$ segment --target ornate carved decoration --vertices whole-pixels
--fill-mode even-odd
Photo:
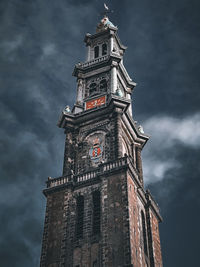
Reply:
[[[109,73],[103,73],[103,74],[96,76],[93,77],[87,80],[86,84],[85,97],[86,98],[90,96],[96,95],[100,94],[105,93],[108,91],[109,85]]]

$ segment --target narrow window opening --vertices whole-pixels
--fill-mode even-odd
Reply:
[[[76,230],[76,236],[78,239],[83,238],[83,227],[84,211],[84,197],[82,196],[78,196],[77,201],[77,213]]]
[[[134,156],[134,146],[132,142],[131,147],[131,154],[133,158]]]
[[[145,212],[141,211],[142,223],[143,237],[144,251],[145,254],[148,255],[147,247],[147,243],[146,230],[146,226],[144,213]]]
[[[136,167],[139,172],[139,165],[138,152],[138,147],[135,148],[136,164]]]
[[[107,83],[106,79],[102,79],[100,82],[100,92],[106,92],[107,90]]]
[[[136,158],[136,167],[139,173],[140,174],[141,174],[140,176],[139,174],[139,178],[141,181],[142,170],[141,161],[141,152],[139,148],[137,146],[135,149],[136,156],[135,154]]]
[[[90,95],[93,95],[97,93],[97,87],[96,83],[91,83],[89,87],[89,91]]]
[[[99,46],[96,46],[94,49],[94,54],[95,58],[98,58],[99,56]]]
[[[93,194],[93,234],[100,234],[100,193],[99,191],[95,191]]]
[[[104,43],[102,46],[102,56],[107,54],[107,44]]]

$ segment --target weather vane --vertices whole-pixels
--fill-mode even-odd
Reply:
[[[107,17],[107,16],[109,13],[113,13],[113,10],[110,10],[108,6],[107,7],[106,3],[104,3],[104,12],[102,14]]]

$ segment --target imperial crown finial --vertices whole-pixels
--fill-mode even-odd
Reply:
[[[109,26],[114,27],[115,27],[111,21],[109,20],[108,15],[108,14],[113,12],[114,11],[110,10],[108,6],[104,3],[104,12],[100,14],[104,15],[103,16],[103,17],[100,22],[97,26],[96,32],[100,32],[107,29]]]

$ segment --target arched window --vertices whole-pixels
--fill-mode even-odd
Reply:
[[[106,79],[102,79],[100,82],[100,94],[102,92],[106,92],[107,90],[107,83]]]
[[[100,232],[100,211],[101,207],[100,202],[100,193],[99,191],[95,191],[94,193],[93,191],[93,197],[92,195],[93,199],[93,234],[99,234]]]
[[[97,92],[97,87],[96,83],[91,83],[89,87],[89,94],[92,95],[96,94]]]
[[[102,56],[107,54],[107,44],[105,42],[102,46]]]
[[[83,230],[84,214],[84,198],[83,196],[79,196],[77,197],[76,210],[76,236],[79,240],[79,238],[83,238]]]
[[[94,57],[97,58],[99,57],[99,46],[96,46],[94,49]]]
[[[147,244],[146,228],[145,218],[144,213],[145,212],[141,211],[142,225],[143,238],[144,252],[147,256],[148,255]]]

